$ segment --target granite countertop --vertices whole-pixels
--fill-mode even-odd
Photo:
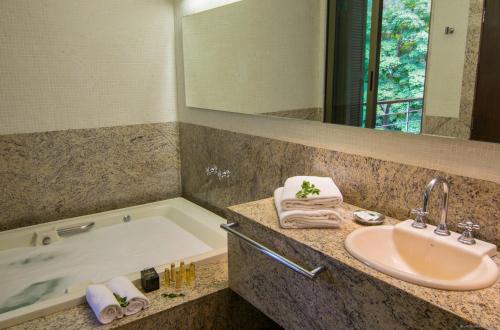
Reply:
[[[106,325],[101,325],[87,304],[82,304],[72,308],[58,312],[42,317],[14,326],[8,329],[31,330],[54,329],[76,330],[91,329],[112,329],[135,321],[177,306],[198,299],[202,297],[219,291],[228,288],[228,280],[227,260],[223,260],[197,266],[196,273],[196,284],[194,288],[189,288],[185,287],[177,292],[175,288],[168,288],[164,287],[162,282],[160,289],[146,294],[151,302],[151,306],[147,309],[133,315],[127,316],[112,322]],[[161,296],[162,293],[173,293],[184,293],[185,297],[167,298]]]
[[[348,234],[362,226],[353,221],[352,212],[361,208],[344,203],[342,206],[344,221],[342,228],[338,229],[283,229],[279,225],[273,198],[269,198],[252,202],[229,207],[229,212],[244,217],[297,242],[307,246],[329,258],[339,261],[359,271],[367,274],[413,295],[438,307],[451,312],[462,318],[489,329],[498,329],[500,325],[500,279],[491,287],[485,289],[473,291],[450,291],[428,288],[402,281],[379,272],[365,265],[350,255],[344,247],[344,241]],[[386,216],[385,224],[395,224],[400,221]],[[500,267],[500,259],[497,255],[494,260]]]

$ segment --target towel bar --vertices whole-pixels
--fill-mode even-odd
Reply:
[[[261,244],[242,234],[234,229],[233,228],[238,226],[238,223],[229,223],[227,224],[221,224],[220,227],[226,231],[234,235],[247,243],[251,246],[255,248],[259,251],[265,254],[284,265],[298,273],[312,279],[316,278],[318,274],[326,269],[322,266],[316,268],[312,270],[308,270],[295,263],[288,259],[273,251]]]

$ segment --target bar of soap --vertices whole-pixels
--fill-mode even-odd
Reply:
[[[354,215],[355,220],[361,223],[362,224],[373,225],[382,224],[384,221],[385,216],[384,215],[377,212],[365,210],[358,210],[353,213]]]

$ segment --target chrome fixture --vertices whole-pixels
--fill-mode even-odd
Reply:
[[[412,210],[412,214],[416,214],[416,218],[412,225],[413,227],[421,229],[426,227],[426,223],[428,215],[429,203],[431,193],[435,186],[441,183],[443,188],[443,197],[441,205],[441,213],[440,222],[434,231],[436,234],[444,236],[449,236],[450,232],[448,229],[446,221],[447,219],[448,205],[449,187],[450,185],[447,180],[442,177],[437,177],[432,179],[428,184],[423,194],[423,207],[420,209],[416,209]]]
[[[296,272],[310,279],[313,279],[317,277],[319,273],[323,272],[325,269],[322,265],[312,270],[308,270],[288,259],[257,242],[237,231],[234,228],[238,226],[238,223],[229,223],[227,224],[221,224],[220,227],[226,231],[234,235],[259,251],[277,261]]]
[[[205,170],[206,175],[209,176],[217,175],[218,173],[218,169],[217,165],[209,165]]]
[[[476,243],[473,234],[474,230],[477,230],[481,228],[478,224],[474,224],[473,222],[469,220],[464,223],[459,223],[458,226],[459,228],[463,228],[464,230],[462,234],[458,239],[458,241],[464,244],[470,245],[474,245]]]
[[[453,34],[455,31],[456,30],[452,27],[446,26],[445,29],[445,34],[450,35],[448,34]]]
[[[411,214],[415,214],[416,216],[414,221],[411,226],[419,229],[422,229],[427,227],[426,221],[428,214],[428,212],[424,212],[422,208],[416,208],[418,209],[413,209],[411,210]]]
[[[90,230],[95,224],[94,222],[90,222],[92,223],[81,224],[74,226],[60,228],[56,229],[58,235],[60,236],[64,236],[76,234],[86,232]]]
[[[131,216],[129,215],[125,215],[123,218],[123,222],[124,222],[126,223],[131,221]]]
[[[219,180],[222,181],[223,179],[227,179],[231,177],[231,171],[226,169],[226,170],[219,171],[217,174]]]
[[[219,169],[217,165],[208,165],[210,166],[206,167],[205,172],[207,176],[217,176],[220,182],[221,181],[225,179],[229,179],[231,176],[231,171],[227,169],[223,170]]]

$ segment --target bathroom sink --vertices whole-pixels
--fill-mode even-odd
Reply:
[[[408,282],[432,288],[451,290],[474,290],[489,287],[496,282],[498,274],[498,268],[492,258],[497,252],[495,245],[479,240],[473,245],[466,245],[456,241],[460,235],[452,232],[450,236],[439,236],[433,232],[436,227],[429,225],[423,229],[416,229],[411,226],[413,220],[407,220],[393,226],[392,225],[362,228],[354,231],[346,237],[345,246],[347,251],[357,259],[369,266],[383,273]]]

